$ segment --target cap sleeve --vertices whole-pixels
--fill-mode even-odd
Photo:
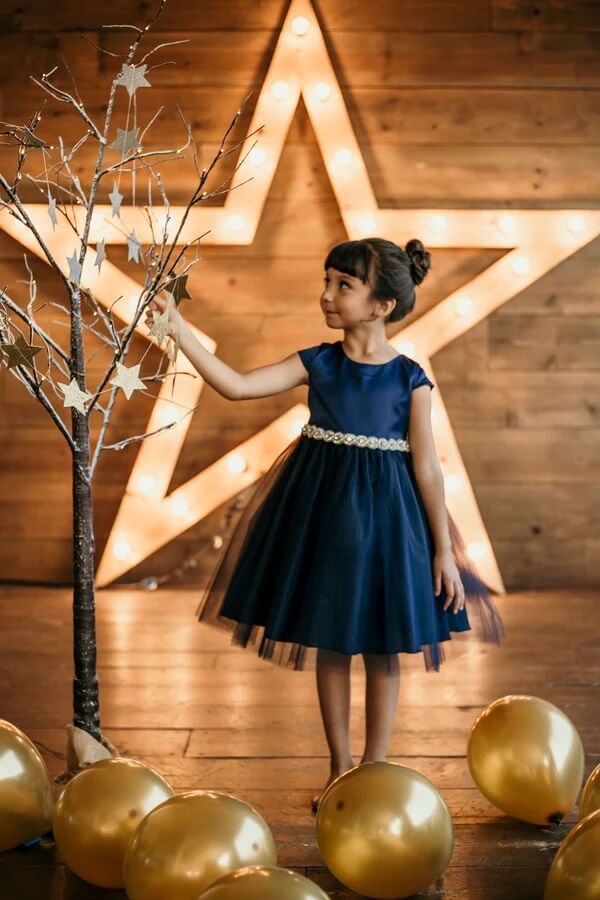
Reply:
[[[429,385],[432,390],[435,386],[433,383],[428,377],[422,367],[415,361],[413,367],[411,382],[411,390],[422,385]]]
[[[313,361],[321,345],[315,345],[307,348],[299,349],[297,352],[304,366],[309,374],[311,374]]]

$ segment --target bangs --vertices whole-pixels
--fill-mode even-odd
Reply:
[[[369,276],[372,265],[372,254],[371,247],[367,244],[357,240],[340,243],[331,249],[324,263],[324,269],[331,267],[348,275],[360,278],[365,284],[370,280]]]

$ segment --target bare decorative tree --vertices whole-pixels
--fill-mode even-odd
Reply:
[[[176,149],[141,150],[144,135],[160,114],[162,107],[138,135],[135,93],[140,87],[151,87],[147,61],[158,51],[180,41],[157,44],[138,60],[145,41],[165,8],[166,0],[160,0],[158,11],[144,29],[133,25],[107,25],[102,28],[133,31],[133,39],[126,54],[95,48],[121,61],[121,68],[110,84],[103,127],[98,126],[86,109],[66,61],[64,65],[73,84],[72,92],[58,86],[53,71],[31,79],[55,101],[69,105],[86,127],[81,137],[67,150],[61,137],[55,146],[39,136],[42,109],[26,124],[1,123],[3,139],[18,149],[15,173],[9,178],[0,172],[0,214],[13,216],[30,231],[63,288],[65,304],[51,302],[66,318],[71,338],[68,351],[37,322],[37,315],[46,303],[36,306],[37,283],[27,259],[29,300],[24,309],[4,289],[0,293],[0,362],[46,410],[68,445],[72,455],[73,540],[73,725],[69,732],[71,760],[81,761],[81,753],[73,755],[73,734],[84,732],[96,742],[99,753],[116,751],[101,733],[96,655],[94,563],[93,476],[101,453],[147,439],[177,423],[172,422],[156,430],[107,444],[106,437],[119,388],[129,400],[134,391],[176,375],[177,342],[169,337],[168,311],[154,314],[151,332],[160,348],[166,343],[157,371],[140,378],[140,369],[146,354],[133,366],[126,365],[136,327],[155,295],[162,294],[172,306],[188,295],[185,284],[188,273],[198,261],[199,236],[185,243],[179,238],[191,210],[203,201],[234,189],[228,184],[247,156],[239,160],[232,174],[211,192],[204,188],[216,164],[239,148],[241,141],[224,148],[250,94],[236,111],[210,164],[201,170],[190,126],[177,105],[186,133],[185,143]],[[99,193],[113,175],[112,214],[118,218],[123,197],[118,186],[122,172],[131,174],[132,204],[134,208],[136,176],[147,181],[148,201],[143,207],[152,238],[145,249],[133,231],[127,235],[128,257],[141,264],[145,274],[131,322],[119,328],[113,313],[121,297],[105,309],[82,280],[85,256],[93,252],[100,275],[105,255],[104,239],[96,241],[95,252],[89,245],[92,220]],[[172,237],[169,233],[169,200],[156,163],[181,159],[188,147],[192,152],[197,181]],[[19,194],[24,178],[47,196],[47,211],[54,229],[60,215],[65,226],[76,235],[79,250],[66,259],[58,259]],[[112,358],[96,386],[88,390],[84,337],[86,331],[112,350]],[[129,92],[130,111],[133,99],[133,128],[117,128],[117,138],[109,144],[116,93],[120,86]],[[96,159],[86,186],[73,171],[72,159],[89,140],[97,143]],[[44,164],[42,176],[26,172],[27,161],[42,153]],[[90,417],[96,413],[101,417],[97,441],[92,451],[90,439]],[[117,151],[121,158],[111,166],[104,162],[107,146]],[[152,200],[153,187],[161,197],[160,226]],[[37,355],[44,352],[47,359],[43,373],[38,369]],[[170,372],[161,371],[166,354],[174,366]],[[63,418],[65,409],[71,408],[70,427]],[[187,263],[183,255],[191,249],[195,256]]]

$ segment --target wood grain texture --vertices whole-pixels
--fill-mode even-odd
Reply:
[[[383,206],[520,207],[594,207],[599,193],[600,111],[600,5],[583,0],[472,0],[468,4],[454,0],[319,0],[314,4],[378,202]],[[597,239],[435,355],[432,364],[507,588],[599,585],[598,471],[600,302],[597,283],[600,243]],[[190,280],[189,319],[216,339],[219,358],[242,371],[279,359],[298,348],[342,336],[323,327],[317,306],[325,252],[346,235],[306,109],[299,103],[252,247],[207,247]],[[139,114],[146,122],[160,105],[165,109],[149,133],[149,147],[172,145],[180,127],[176,103],[190,120],[203,164],[209,160],[239,103],[251,88],[260,89],[287,7],[279,0],[211,0],[198,4],[169,3],[155,40],[187,40],[164,54],[176,64],[152,70],[152,89],[137,92]],[[69,460],[64,442],[42,409],[0,367],[0,578],[67,584],[71,571]],[[65,53],[90,112],[100,120],[115,60],[90,44],[111,51],[122,49],[127,39],[122,33],[102,31],[101,24],[145,20],[149,7],[138,2],[54,2],[51,17],[43,0],[30,0],[0,9],[0,118],[20,122],[37,109],[42,95],[28,77],[49,70]],[[171,483],[177,486],[306,397],[304,388],[269,398],[232,404],[206,385]],[[463,249],[435,250],[433,267],[405,326],[502,255],[502,251]],[[98,556],[108,536],[136,452],[134,447],[105,457],[98,466],[95,511]],[[146,575],[169,572],[218,534],[224,510],[218,510],[120,579],[133,584]],[[0,275],[18,302],[26,302],[22,248],[0,232]],[[116,441],[143,429],[152,404],[137,396],[117,406],[110,435]],[[81,133],[79,121],[61,104],[49,102],[43,115],[44,133],[74,142]],[[183,202],[194,182],[191,158],[165,176],[171,202]],[[33,260],[41,299],[61,299],[60,287],[45,264]],[[141,274],[122,247],[107,247],[108,258],[132,276]],[[209,550],[188,578],[200,582],[211,571]],[[85,186],[91,158],[85,149],[74,168]],[[101,374],[103,353],[90,362],[91,383]],[[0,146],[0,171],[14,158],[6,146]],[[48,328],[58,312],[47,307],[39,317]],[[245,134],[253,105],[238,124],[238,138]],[[132,361],[145,351],[145,341],[135,339]],[[24,184],[24,199],[40,199],[34,188]],[[119,116],[126,115],[127,95],[118,97]],[[66,346],[67,329],[51,326]],[[237,161],[232,155],[222,173],[230,174]]]
[[[143,760],[157,769],[176,790],[222,790],[252,804],[268,822],[275,838],[279,864],[304,873],[337,900],[356,899],[324,867],[309,806],[311,796],[327,781],[329,756],[320,718],[314,673],[286,671],[258,658],[253,651],[230,647],[226,635],[194,620],[195,591],[166,589],[153,593],[118,588],[98,592],[98,665],[103,731],[123,754]],[[497,600],[508,632],[503,647],[472,648],[463,659],[445,663],[439,674],[405,664],[406,655],[400,654],[401,684],[388,760],[415,768],[435,784],[450,808],[455,828],[455,847],[449,867],[436,883],[418,895],[439,900],[506,900],[506,896],[538,900],[555,851],[579,817],[576,805],[559,827],[534,826],[509,818],[480,795],[470,775],[465,746],[471,724],[488,703],[514,692],[542,697],[562,708],[579,730],[586,753],[586,777],[600,761],[600,672],[596,634],[590,631],[598,601],[598,591],[557,590],[513,593]],[[0,586],[0,715],[22,728],[37,745],[54,776],[64,769],[65,726],[70,720],[71,689],[70,634],[70,592],[66,589]],[[0,882],[9,900],[125,900],[124,892],[105,892],[84,883],[67,870],[50,842],[0,854]],[[352,662],[351,740],[355,761],[363,751],[365,674],[361,656]]]

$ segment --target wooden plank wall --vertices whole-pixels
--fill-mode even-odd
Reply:
[[[600,189],[600,5],[584,0],[370,0],[318,0],[316,8],[379,203],[384,206],[597,206]],[[600,295],[598,284],[600,241],[596,240],[436,355],[432,362],[508,589],[599,584],[600,436]],[[301,104],[291,129],[254,244],[246,248],[207,247],[189,282],[194,298],[189,318],[217,340],[217,355],[243,371],[279,358],[299,347],[342,336],[323,326],[318,305],[325,252],[346,236],[308,117]],[[176,102],[192,122],[202,162],[210,159],[236,108],[251,87],[260,88],[287,8],[285,0],[171,0],[154,38],[161,40],[191,39],[164,52],[175,64],[153,70],[153,89],[137,92],[141,119],[165,106],[149,146],[170,146],[181,137]],[[3,368],[0,372],[0,578],[66,584],[71,572],[70,470],[66,446],[45,414]],[[46,0],[24,0],[0,10],[0,118],[23,123],[39,105],[41,93],[28,77],[47,71],[66,55],[87,105],[99,119],[116,61],[94,47],[122,49],[124,34],[99,30],[102,23],[145,22],[148,3],[54,0],[51,15]],[[206,386],[171,486],[175,487],[306,396],[305,388],[261,400],[230,403]],[[435,250],[433,271],[418,294],[417,316],[499,256],[495,251]],[[95,500],[97,551],[103,550],[136,449],[106,456],[98,471]],[[146,560],[122,581],[168,572],[220,530],[222,510]],[[22,249],[0,231],[0,280],[19,298],[25,300]],[[144,426],[149,409],[146,399],[118,406],[112,433],[117,440]],[[80,133],[79,123],[63,106],[50,102],[44,114],[47,133],[73,142]],[[163,172],[172,202],[183,202],[192,184],[192,166]],[[34,261],[39,298],[63,299],[47,267]],[[140,275],[121,247],[109,247],[110,258],[128,272]],[[74,168],[85,183],[90,157],[83,152]],[[58,314],[48,308],[39,318],[48,328]],[[91,379],[101,371],[101,353],[91,362]],[[202,578],[211,556],[189,577]],[[242,138],[250,117],[246,115],[235,136]],[[146,347],[140,340],[130,359],[138,358]],[[12,157],[0,152],[2,172]],[[24,199],[40,199],[25,185]]]

